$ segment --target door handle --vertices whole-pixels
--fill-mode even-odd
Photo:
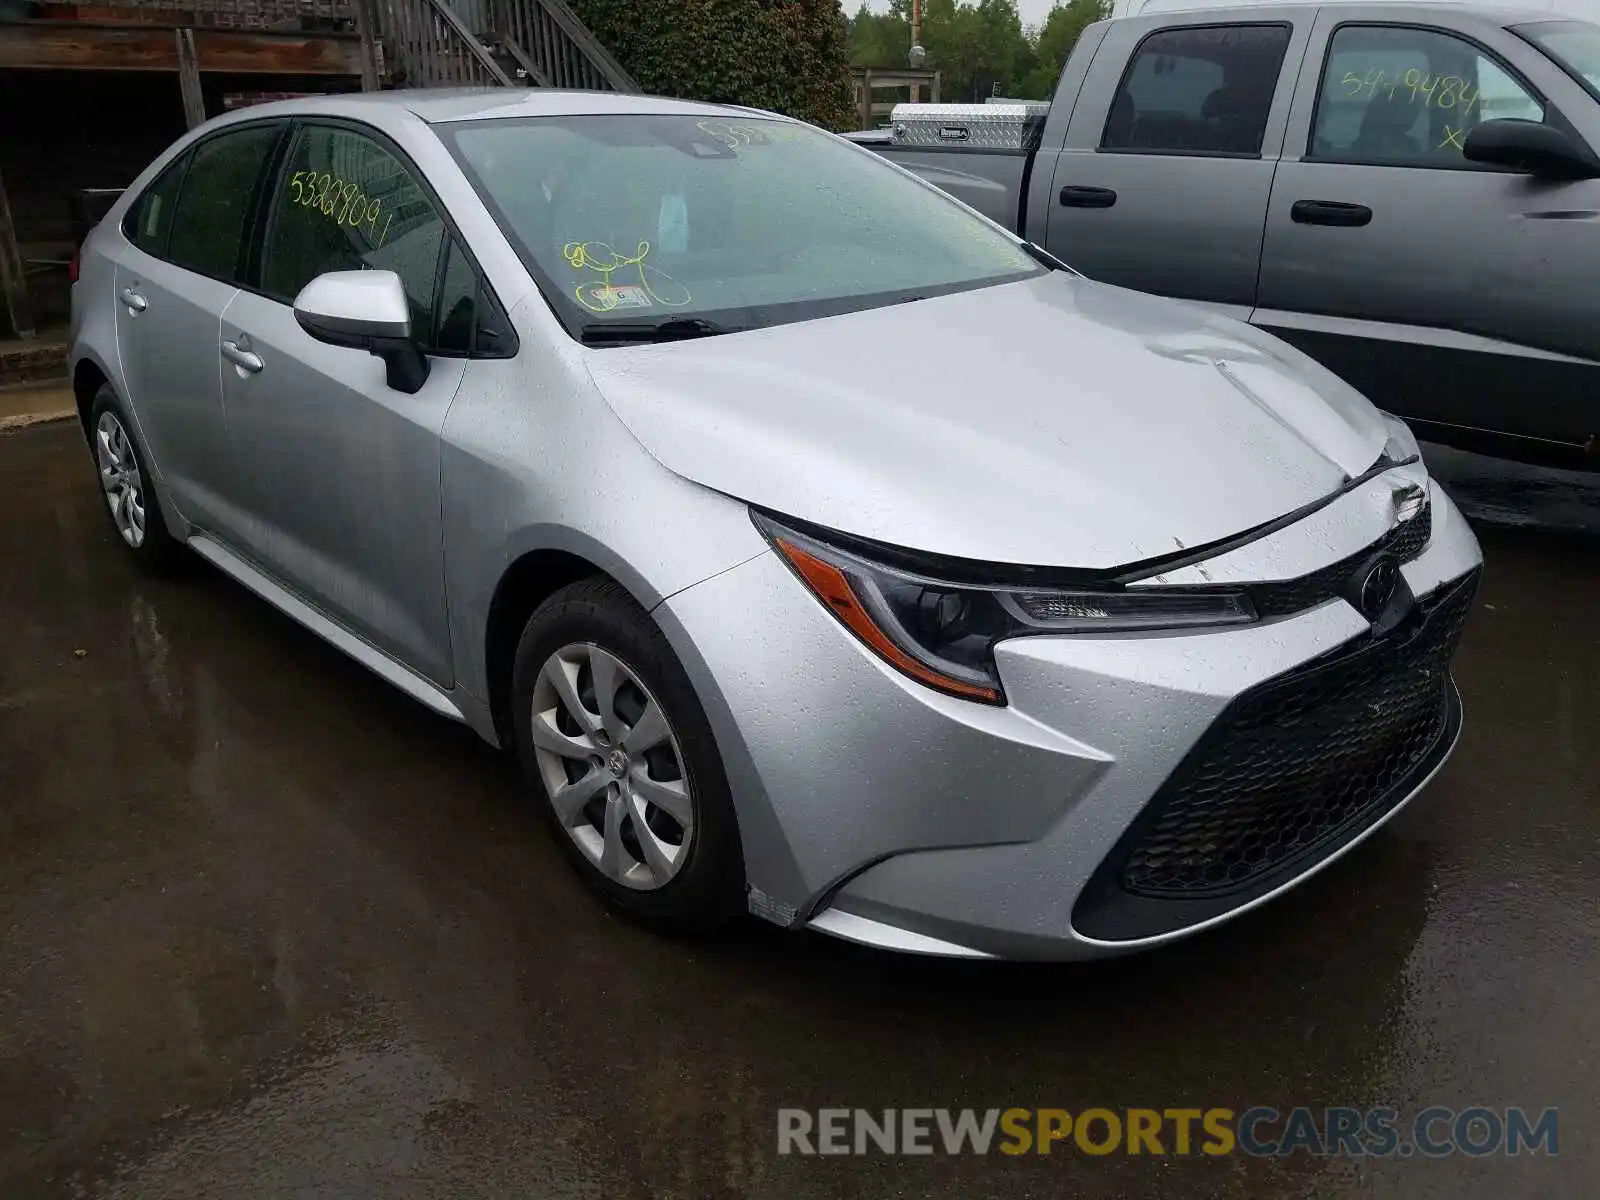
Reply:
[[[1090,186],[1069,186],[1062,187],[1059,196],[1061,206],[1085,208],[1108,208],[1116,204],[1117,194],[1113,189]]]
[[[261,371],[264,367],[264,362],[259,356],[248,350],[241,348],[237,342],[230,340],[224,340],[221,344],[221,352],[224,357],[246,372],[255,373]]]
[[[1342,227],[1358,227],[1367,225],[1372,220],[1372,210],[1367,206],[1351,203],[1315,200],[1299,200],[1291,206],[1291,218],[1295,223]]]
[[[135,313],[142,313],[147,309],[148,305],[146,298],[131,287],[123,289],[120,294],[121,301]]]

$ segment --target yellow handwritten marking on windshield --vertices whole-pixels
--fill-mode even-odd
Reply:
[[[578,303],[591,312],[599,313],[610,312],[623,304],[624,288],[638,287],[652,303],[668,307],[681,307],[691,303],[692,297],[685,286],[657,268],[645,264],[652,248],[648,241],[640,240],[633,255],[622,255],[606,243],[597,241],[571,242],[563,246],[563,258],[576,271],[593,271],[600,276],[600,282],[580,282],[573,291]],[[628,271],[620,282],[615,273],[633,267],[637,272],[637,284],[632,271]]]
[[[765,121],[747,124],[738,124],[716,120],[703,120],[696,123],[698,129],[727,147],[761,146],[778,143],[790,143],[802,140],[805,136],[798,128],[775,121]]]

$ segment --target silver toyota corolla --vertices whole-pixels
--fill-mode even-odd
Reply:
[[[516,753],[574,868],[619,909],[672,928],[703,927],[739,911],[884,947],[938,954],[1072,958],[1153,945],[1214,924],[1272,897],[1357,844],[1418,791],[1452,751],[1462,717],[1448,669],[1482,562],[1472,532],[1425,471],[1407,429],[1287,345],[1202,309],[1094,284],[877,156],[810,127],[764,113],[627,96],[505,90],[331,97],[250,108],[196,129],[145,171],[84,245],[74,295],[73,380],[112,520],[132,554],[159,567],[192,550],[423,703]]]

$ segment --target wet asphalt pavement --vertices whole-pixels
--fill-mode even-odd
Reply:
[[[1483,529],[1489,572],[1456,666],[1468,718],[1461,749],[1424,796],[1349,858],[1263,911],[1163,953],[1082,966],[968,964],[896,958],[753,924],[707,945],[662,941],[604,913],[565,866],[503,761],[464,730],[432,717],[219,575],[150,582],[123,561],[74,426],[56,426],[0,439],[0,1197],[718,1197],[1333,1196],[1592,1196],[1600,1179],[1600,631],[1600,540]],[[1402,1110],[1475,1104],[1561,1108],[1558,1157],[1349,1160],[1125,1157],[801,1158],[776,1155],[778,1107],[1391,1105]]]

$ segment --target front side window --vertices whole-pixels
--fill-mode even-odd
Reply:
[[[1334,33],[1325,62],[1309,154],[1311,158],[1366,164],[1422,167],[1475,168],[1463,155],[1465,139],[1481,121],[1503,118],[1543,121],[1544,106],[1494,59],[1470,42],[1439,30],[1405,27],[1343,26]]]
[[[1582,21],[1561,20],[1531,23],[1512,27],[1514,32],[1531,42],[1587,88],[1595,97],[1600,98],[1600,26]]]
[[[195,148],[179,194],[168,243],[168,258],[178,265],[226,282],[240,282],[245,232],[273,145],[280,133],[280,125],[250,126],[210,138]]]
[[[1285,25],[1223,25],[1176,28],[1152,33],[1139,44],[1114,97],[1101,142],[1101,150],[1182,155],[1259,155],[1291,30]]]
[[[1045,271],[1018,244],[938,192],[902,175],[872,154],[804,125],[756,118],[734,122],[677,114],[618,114],[469,121],[436,127],[570,330],[586,337],[600,323],[655,323],[666,319],[715,315],[719,325],[742,328],[799,320],[1029,277]]]
[[[156,257],[166,255],[168,235],[189,156],[184,155],[171,165],[130,205],[122,224],[123,233],[140,249]]]
[[[331,271],[370,269],[394,271],[399,277],[410,305],[413,334],[425,344],[433,334],[434,294],[446,226],[406,166],[373,138],[343,127],[311,126],[300,129],[276,183],[277,195],[264,249],[262,287],[268,295],[288,303],[316,276]]]

